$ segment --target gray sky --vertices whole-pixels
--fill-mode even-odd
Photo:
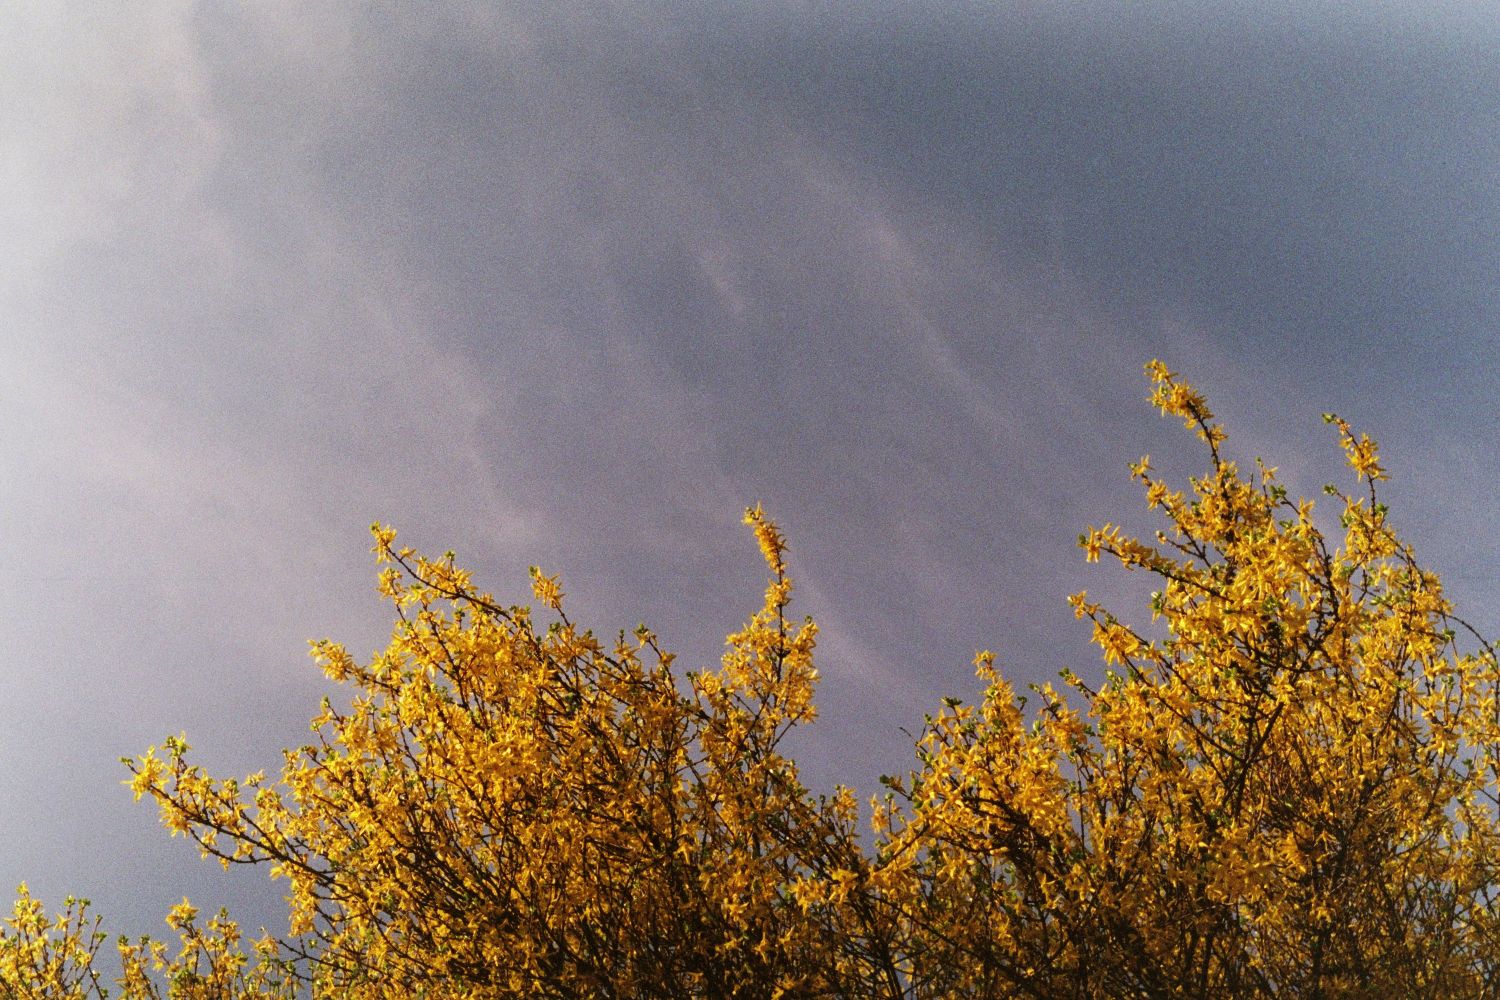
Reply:
[[[280,889],[258,872],[222,876],[130,800],[117,759],[183,729],[216,774],[277,767],[279,746],[301,744],[323,686],[304,643],[328,635],[366,656],[386,634],[365,528],[379,518],[428,550],[453,549],[496,594],[527,601],[527,565],[562,574],[574,616],[604,632],[648,621],[689,666],[706,666],[759,599],[764,572],[739,512],[760,500],[790,535],[800,610],[820,620],[821,721],[797,743],[809,780],[876,790],[875,777],[910,765],[909,729],[947,693],[973,697],[972,653],[993,646],[1018,683],[1097,666],[1063,596],[1084,586],[1137,616],[1144,581],[1083,563],[1073,541],[1085,523],[1148,521],[1125,467],[1144,452],[1181,474],[1201,466],[1189,438],[1145,405],[1141,363],[1158,355],[1207,391],[1241,459],[1262,455],[1307,494],[1344,472],[1320,412],[1335,409],[1382,442],[1395,518],[1472,618],[1500,633],[1496,363],[1500,258],[1500,9],[1492,5],[1054,4],[863,3],[346,5],[32,2],[0,12],[0,532],[8,631],[0,650],[0,886],[92,896],[116,930],[151,931],[181,895],[278,927]]]

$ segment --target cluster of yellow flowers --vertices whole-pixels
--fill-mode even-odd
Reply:
[[[1036,721],[1025,727],[1012,692],[983,660],[980,675],[990,682],[977,726],[964,706],[943,713],[928,734],[923,767],[900,790],[911,811],[899,833],[923,859],[909,893],[942,893],[951,905],[918,914],[926,940],[952,943],[929,953],[932,971],[913,971],[913,981],[941,981],[950,995],[1125,996],[1467,997],[1496,995],[1500,950],[1495,902],[1500,718],[1494,650],[1474,636],[1475,652],[1459,651],[1456,619],[1437,582],[1394,535],[1372,490],[1383,474],[1372,442],[1332,416],[1350,464],[1370,488],[1365,498],[1338,493],[1345,538],[1335,546],[1314,526],[1311,501],[1290,501],[1270,468],[1247,480],[1219,451],[1226,438],[1200,396],[1155,362],[1153,402],[1197,431],[1210,448],[1212,468],[1185,496],[1154,480],[1147,459],[1132,467],[1152,506],[1164,509],[1171,526],[1147,545],[1106,524],[1079,539],[1089,560],[1107,554],[1163,580],[1151,610],[1167,622],[1167,639],[1152,642],[1079,593],[1071,599],[1077,615],[1091,619],[1106,663],[1124,668],[1098,690],[1067,676],[1086,708],[1083,718],[1046,686]]]
[[[432,561],[397,545],[394,530],[374,527],[381,588],[397,613],[389,647],[366,665],[332,642],[312,644],[323,671],[352,692],[346,704],[322,703],[311,744],[287,753],[280,779],[215,780],[193,764],[182,736],[128,762],[134,794],[156,800],[166,825],[223,863],[263,864],[289,887],[290,935],[245,947],[225,914],[203,923],[186,899],[167,916],[181,943],[120,942],[126,998],[523,998],[1480,997],[1500,995],[1500,697],[1495,652],[1454,615],[1436,580],[1392,532],[1374,486],[1384,475],[1373,443],[1330,415],[1364,494],[1337,492],[1343,538],[1328,539],[1314,522],[1312,501],[1289,499],[1270,467],[1246,476],[1222,453],[1227,437],[1198,393],[1154,361],[1151,401],[1206,443],[1211,468],[1180,492],[1157,479],[1147,458],[1131,471],[1168,524],[1147,543],[1108,523],[1079,538],[1088,561],[1108,557],[1158,578],[1149,637],[1079,592],[1070,603],[1091,625],[1107,669],[1097,688],[1064,670],[1062,688],[1038,684],[1031,713],[986,651],[974,663],[985,692],[976,705],[947,699],[916,741],[916,767],[873,802],[873,837],[859,842],[855,793],[810,794],[782,747],[788,731],[815,718],[814,623],[790,621],[785,538],[757,506],[746,513],[770,572],[763,606],[728,640],[720,669],[681,673],[645,627],[606,642],[569,619],[558,579],[531,571],[541,617],[478,591],[450,554]],[[96,956],[103,937],[81,901],[51,920],[25,891],[0,936],[0,997],[103,997]]]

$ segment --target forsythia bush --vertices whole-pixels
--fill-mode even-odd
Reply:
[[[1196,431],[1208,450],[1208,472],[1177,491],[1140,460],[1133,472],[1167,525],[1148,542],[1106,524],[1080,537],[1089,561],[1107,555],[1159,579],[1148,622],[1132,627],[1080,593],[1071,606],[1090,623],[1108,669],[1097,688],[1066,671],[1062,690],[1040,685],[1031,715],[986,652],[975,663],[986,690],[977,706],[948,700],[918,740],[916,768],[875,801],[873,839],[858,842],[854,793],[810,794],[780,744],[791,727],[813,720],[815,625],[789,620],[784,538],[757,507],[746,514],[772,574],[763,606],[729,641],[720,670],[681,673],[648,630],[604,641],[568,618],[558,580],[532,571],[539,613],[495,602],[447,557],[426,560],[375,527],[381,589],[398,616],[389,649],[364,666],[336,643],[314,643],[318,663],[353,696],[314,718],[315,743],[287,753],[280,779],[214,780],[192,764],[181,737],[128,762],[135,794],[156,800],[166,825],[224,863],[262,864],[289,887],[290,936],[245,947],[226,914],[202,923],[186,900],[167,917],[181,942],[121,941],[118,991],[127,997],[824,998],[1500,997],[1500,682],[1494,650],[1452,612],[1437,583],[1392,532],[1375,487],[1385,477],[1373,444],[1330,415],[1360,487],[1348,494],[1328,486],[1343,532],[1330,539],[1314,524],[1312,501],[1290,499],[1269,467],[1244,473],[1221,452],[1226,437],[1199,395],[1154,361],[1152,402]],[[97,957],[104,939],[81,901],[50,920],[24,889],[0,939],[0,997],[100,997],[108,991]]]

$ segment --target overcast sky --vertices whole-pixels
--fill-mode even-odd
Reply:
[[[115,930],[152,931],[181,895],[278,928],[281,890],[258,872],[222,876],[130,799],[117,759],[182,730],[216,774],[278,768],[280,746],[301,744],[324,685],[305,653],[309,637],[344,639],[361,658],[382,645],[389,618],[375,591],[367,525],[378,518],[433,552],[452,548],[496,595],[527,602],[527,565],[561,573],[574,617],[605,633],[647,621],[692,668],[714,664],[724,636],[759,605],[764,569],[739,513],[761,501],[791,538],[798,610],[819,620],[822,720],[796,744],[812,783],[853,782],[863,794],[912,761],[907,736],[944,695],[976,696],[972,653],[993,646],[1018,684],[1098,667],[1063,597],[1086,586],[1128,619],[1143,614],[1141,581],[1081,561],[1076,533],[1107,518],[1150,527],[1125,467],[1145,452],[1179,475],[1202,466],[1191,438],[1146,405],[1142,363],[1159,356],[1207,392],[1242,461],[1262,454],[1301,493],[1346,475],[1321,411],[1336,410],[1383,443],[1394,517],[1474,621],[1498,633],[1500,370],[1500,9],[1493,5],[975,3],[505,4],[35,3],[0,12],[0,587],[8,620],[0,647],[0,887],[92,896]]]

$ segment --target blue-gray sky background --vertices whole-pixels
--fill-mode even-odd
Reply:
[[[279,746],[300,744],[324,685],[304,653],[309,637],[341,638],[361,657],[381,646],[389,616],[374,593],[367,524],[380,518],[421,548],[454,550],[497,595],[527,600],[527,565],[562,573],[574,616],[605,632],[648,621],[689,667],[713,664],[724,636],[758,605],[764,572],[739,512],[760,500],[790,536],[801,609],[821,622],[822,720],[797,745],[812,782],[851,781],[864,792],[910,762],[909,729],[946,694],[976,695],[970,657],[991,646],[1019,684],[1098,667],[1063,597],[1082,586],[1139,616],[1142,581],[1081,562],[1076,533],[1108,518],[1148,526],[1125,466],[1145,452],[1179,475],[1201,466],[1191,438],[1145,405],[1141,363],[1158,355],[1207,391],[1241,460],[1261,454],[1305,494],[1347,474],[1320,412],[1335,409],[1382,442],[1396,519],[1474,621],[1500,633],[1496,357],[1500,299],[1500,9],[1493,5],[906,3],[292,5],[37,3],[0,12],[0,586],[8,621],[0,651],[0,886],[93,897],[115,930],[150,931],[181,895],[278,927],[280,889],[258,872],[221,875],[130,800],[117,759],[183,729],[211,771],[276,769]]]

